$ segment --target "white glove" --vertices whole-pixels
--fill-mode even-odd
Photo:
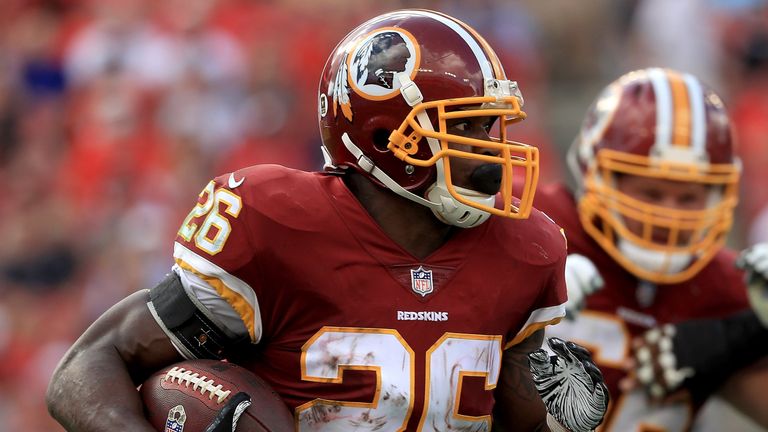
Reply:
[[[592,294],[603,287],[604,282],[597,269],[590,259],[580,254],[568,254],[565,267],[565,279],[567,290],[568,299],[565,305],[567,316],[571,319],[575,317],[585,304],[586,297]]]
[[[748,289],[748,294],[752,308],[764,326],[768,327],[768,243],[758,243],[742,252],[737,262],[737,266],[745,270],[746,274]]]

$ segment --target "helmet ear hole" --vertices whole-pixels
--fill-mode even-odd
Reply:
[[[388,151],[389,138],[391,131],[383,128],[376,128],[372,133],[372,141],[374,146],[376,150],[383,152],[387,152]]]

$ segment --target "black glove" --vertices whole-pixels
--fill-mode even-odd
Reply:
[[[234,432],[240,415],[251,405],[251,397],[247,394],[243,392],[239,392],[230,398],[225,405],[219,412],[216,417],[206,429],[205,432]]]
[[[753,311],[748,310],[723,318],[703,319],[686,321],[674,324],[668,324],[648,331],[633,341],[633,368],[630,372],[634,374],[634,380],[654,399],[662,399],[683,388],[688,389],[696,401],[701,401],[717,389],[731,374],[768,354],[768,344],[756,343],[768,337],[768,330],[762,326],[760,321]]]
[[[529,354],[529,363],[534,382],[550,416],[554,418],[558,423],[573,432],[586,432],[594,430],[603,421],[609,402],[609,394],[601,372],[593,362],[588,350],[572,342],[567,342],[555,337],[547,339],[548,346],[556,355],[551,357],[543,348]]]

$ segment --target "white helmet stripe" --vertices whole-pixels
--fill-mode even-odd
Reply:
[[[689,74],[683,74],[683,78],[687,87],[690,100],[691,116],[691,146],[695,154],[705,154],[706,129],[706,118],[704,94],[700,81],[695,77]]]
[[[670,147],[672,136],[673,104],[670,86],[667,75],[663,69],[657,68],[650,68],[648,73],[654,89],[654,93],[656,101],[656,138],[654,147],[660,150]]]
[[[481,68],[484,79],[493,78],[503,79],[503,77],[495,77],[493,73],[493,67],[486,53],[475,38],[459,23],[443,15],[424,10],[409,11],[410,14],[426,16],[434,19],[444,24],[450,28],[463,38],[474,54]]]

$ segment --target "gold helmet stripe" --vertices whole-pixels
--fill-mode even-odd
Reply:
[[[668,78],[671,91],[673,108],[671,121],[672,123],[672,134],[671,145],[679,147],[689,147],[691,143],[691,103],[688,88],[681,74],[667,69],[666,74]]]

